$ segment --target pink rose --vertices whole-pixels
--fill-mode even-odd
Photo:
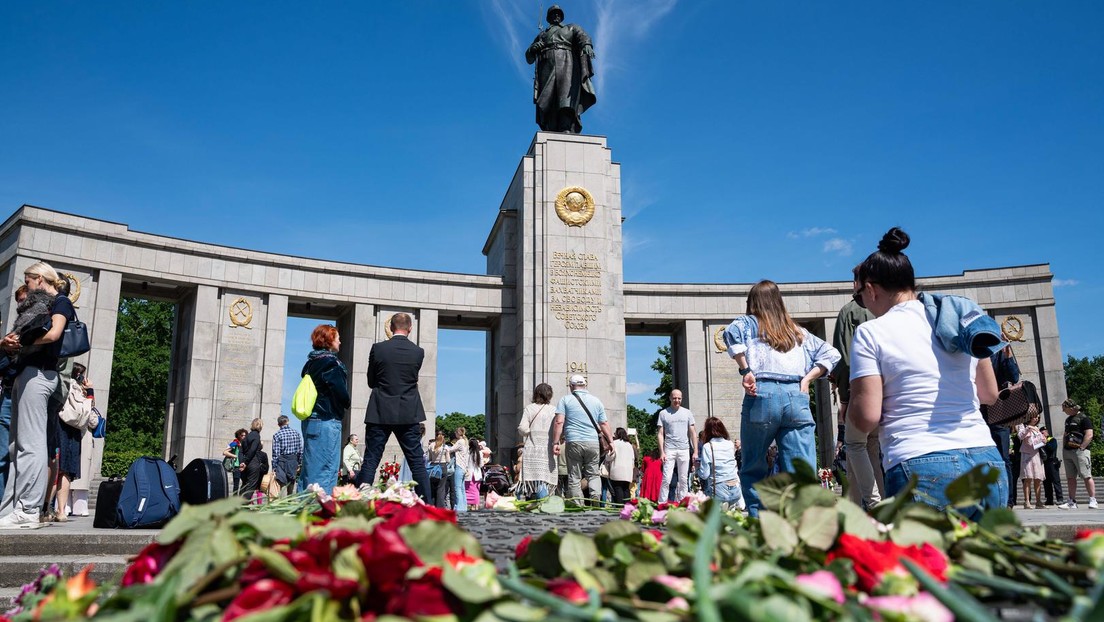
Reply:
[[[833,600],[842,604],[845,600],[843,589],[837,577],[832,573],[826,570],[821,570],[808,574],[798,575],[795,582],[804,587],[817,594]]]

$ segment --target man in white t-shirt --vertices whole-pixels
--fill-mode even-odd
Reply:
[[[694,416],[690,410],[681,407],[683,396],[681,390],[675,389],[669,394],[670,406],[660,411],[658,419],[658,442],[661,460],[663,464],[663,475],[659,501],[680,501],[688,494],[691,463],[697,459],[697,443]],[[675,499],[669,499],[672,477],[676,468],[678,472]]]

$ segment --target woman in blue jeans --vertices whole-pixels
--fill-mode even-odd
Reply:
[[[895,227],[885,234],[878,247],[858,268],[854,300],[871,311],[876,318],[857,327],[853,340],[851,366],[851,397],[847,415],[861,432],[870,432],[881,422],[880,436],[887,495],[894,496],[904,489],[913,475],[919,479],[912,498],[943,510],[950,504],[944,489],[951,482],[980,464],[998,473],[999,478],[978,505],[957,509],[969,518],[976,518],[986,509],[1005,506],[1008,492],[1007,469],[980,411],[980,404],[990,404],[998,397],[995,376],[988,356],[978,359],[963,350],[949,351],[937,335],[924,304],[917,297],[913,268],[903,251],[911,241],[905,232]],[[989,318],[979,311],[978,321]]]
[[[736,459],[736,447],[730,439],[726,428],[720,418],[708,417],[703,425],[703,433],[706,440],[699,452],[700,459],[697,474],[702,483],[703,490],[715,500],[741,510],[745,508]]]
[[[303,448],[302,463],[299,479],[299,490],[305,490],[311,484],[318,484],[328,492],[337,484],[341,458],[342,415],[351,403],[346,368],[337,355],[340,349],[341,341],[338,331],[333,325],[320,325],[312,331],[311,337],[313,348],[300,376],[310,375],[318,392],[317,400],[310,417],[302,421]]]
[[[470,457],[469,442],[466,436],[466,428],[458,427],[453,433],[452,437],[453,441],[448,448],[455,462],[451,477],[453,510],[457,512],[467,512],[467,497],[465,487],[466,474],[470,469]]]
[[[816,468],[815,423],[809,407],[809,385],[816,379],[830,371],[841,358],[838,351],[794,322],[787,312],[780,291],[774,282],[764,279],[751,288],[747,300],[746,315],[739,316],[724,330],[723,337],[729,353],[738,363],[745,395],[743,402],[741,423],[742,465],[739,472],[743,494],[750,516],[758,516],[760,500],[753,486],[768,475],[767,451],[773,441],[777,444],[782,471],[793,471],[793,460],[799,459]]]

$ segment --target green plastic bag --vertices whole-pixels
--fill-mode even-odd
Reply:
[[[293,413],[299,420],[304,420],[310,417],[312,413],[317,400],[318,393],[316,387],[310,374],[305,374],[302,379],[293,395],[291,407]]]

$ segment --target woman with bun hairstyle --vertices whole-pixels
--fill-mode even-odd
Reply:
[[[767,452],[772,443],[777,443],[782,470],[792,472],[794,459],[801,459],[814,469],[817,464],[815,446],[815,423],[809,405],[809,386],[816,379],[830,371],[841,358],[836,349],[798,325],[788,314],[778,286],[773,281],[763,280],[752,287],[747,299],[746,314],[735,318],[722,334],[729,352],[738,364],[745,392],[741,418],[742,462],[739,479],[750,516],[758,517],[759,497],[753,486],[768,475]]]
[[[912,496],[941,510],[950,504],[945,491],[950,482],[979,465],[996,471],[999,478],[978,505],[958,509],[974,520],[985,510],[1004,506],[1008,497],[1007,471],[980,411],[980,404],[990,404],[997,398],[997,385],[989,357],[976,358],[966,351],[949,351],[937,335],[923,303],[918,298],[913,268],[903,250],[909,246],[909,235],[895,226],[884,235],[876,250],[859,265],[854,299],[876,317],[857,327],[852,343],[851,388],[848,416],[860,431],[870,432],[881,422],[880,437],[887,495],[894,496],[901,492],[914,474],[920,481]]]
[[[29,290],[44,292],[52,297],[48,311],[51,321],[49,330],[31,343],[22,343],[18,333],[7,334],[0,342],[0,348],[10,352],[18,352],[21,368],[13,385],[11,433],[12,450],[9,474],[0,510],[0,529],[28,529],[40,526],[40,511],[44,504],[47,488],[47,429],[49,400],[58,385],[58,367],[62,336],[67,323],[75,319],[75,311],[68,297],[58,295],[60,289],[67,285],[50,264],[40,261],[29,266],[24,273],[24,281]]]

